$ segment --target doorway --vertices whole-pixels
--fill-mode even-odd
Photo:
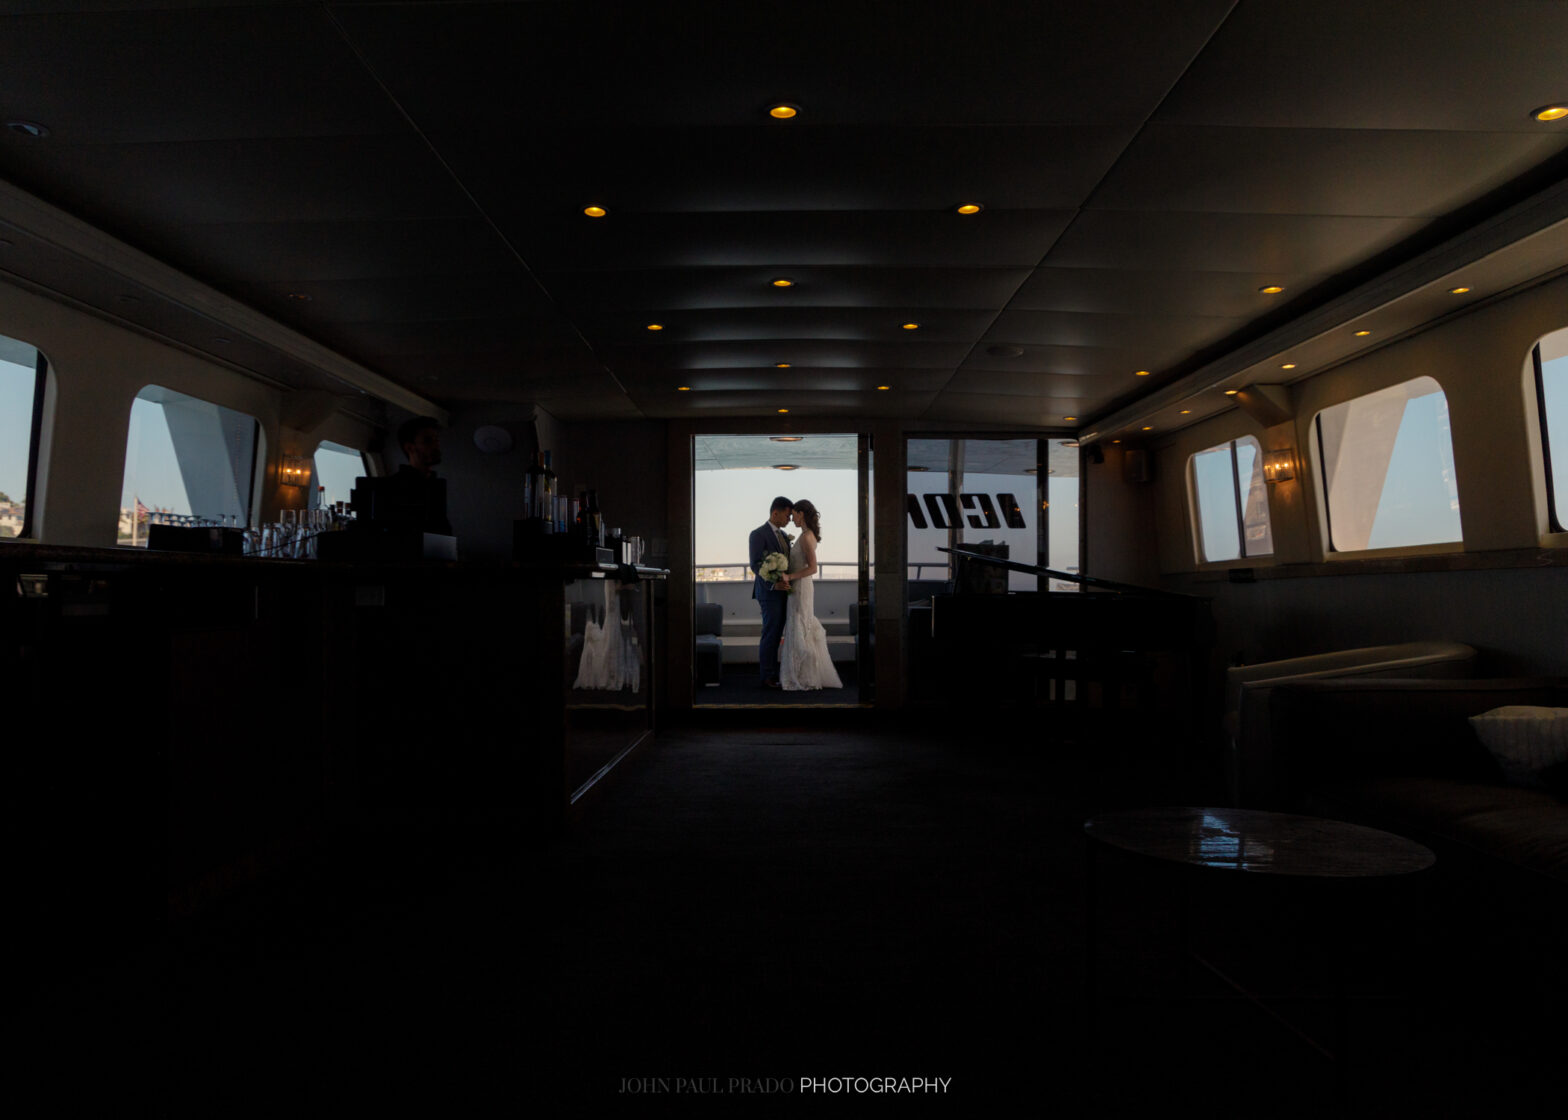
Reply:
[[[779,435],[698,435],[693,437],[694,705],[701,707],[857,707],[870,702],[871,557],[870,552],[870,443],[864,435],[840,433]],[[755,599],[748,554],[750,533],[765,522],[775,497],[810,500],[820,513],[821,532],[813,590],[814,614],[826,632],[828,652],[843,688],[795,692],[762,689],[759,668],[762,617]],[[800,531],[787,525],[791,537]]]

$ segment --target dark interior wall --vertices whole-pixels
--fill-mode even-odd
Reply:
[[[1253,584],[1234,584],[1209,577],[1172,577],[1165,586],[1212,599],[1216,631],[1216,656],[1225,663],[1255,662],[1360,646],[1438,639],[1465,642],[1481,651],[1481,671],[1488,675],[1568,675],[1568,566],[1340,575],[1263,580]]]
[[[1142,475],[1150,481],[1136,481],[1137,475],[1130,475],[1126,449],[1121,445],[1102,445],[1104,461],[1096,464],[1087,454],[1083,460],[1084,486],[1080,507],[1083,514],[1084,555],[1081,564],[1083,574],[1149,587],[1161,585],[1156,524],[1155,488],[1150,475]],[[1143,459],[1152,472],[1154,459],[1152,454]]]
[[[596,489],[606,527],[620,528],[624,534],[643,537],[648,561],[661,563],[668,554],[667,541],[670,531],[667,509],[667,425],[661,421],[591,422],[561,423],[552,419],[548,424],[541,423],[540,432],[545,447],[552,450],[553,465],[564,491],[575,497],[584,489]]]

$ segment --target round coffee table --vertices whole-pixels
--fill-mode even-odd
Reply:
[[[1127,852],[1197,868],[1268,875],[1355,878],[1398,876],[1425,870],[1435,863],[1435,855],[1424,846],[1395,834],[1342,821],[1274,812],[1229,808],[1163,807],[1109,813],[1092,818],[1083,825],[1089,840]]]
[[[1172,866],[1180,874],[1223,882],[1227,872],[1248,878],[1271,877],[1283,882],[1291,879],[1366,883],[1371,890],[1376,880],[1391,880],[1425,871],[1436,863],[1432,851],[1405,837],[1353,823],[1301,815],[1231,808],[1163,807],[1106,813],[1090,819],[1083,825],[1088,844],[1086,875],[1086,992],[1091,1032],[1096,1028],[1098,1000],[1098,854],[1111,849]],[[1347,1092],[1347,1040],[1344,992],[1329,997],[1335,1005],[1334,1045],[1325,1046],[1193,948],[1187,930],[1187,893],[1183,889],[1181,927],[1186,954],[1333,1064],[1337,1091],[1342,1102]]]

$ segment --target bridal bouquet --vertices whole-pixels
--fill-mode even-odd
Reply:
[[[775,589],[784,593],[789,593],[789,587],[777,588],[777,581],[789,571],[789,559],[785,554],[778,552],[771,552],[766,555],[758,569],[759,576],[767,582],[775,585]]]

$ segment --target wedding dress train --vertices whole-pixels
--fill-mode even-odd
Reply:
[[[780,683],[784,690],[794,691],[844,687],[831,661],[824,627],[814,614],[814,577],[791,581],[792,591],[787,600],[785,629],[782,641]],[[791,547],[790,558],[791,571],[806,566],[801,543],[798,539]]]

